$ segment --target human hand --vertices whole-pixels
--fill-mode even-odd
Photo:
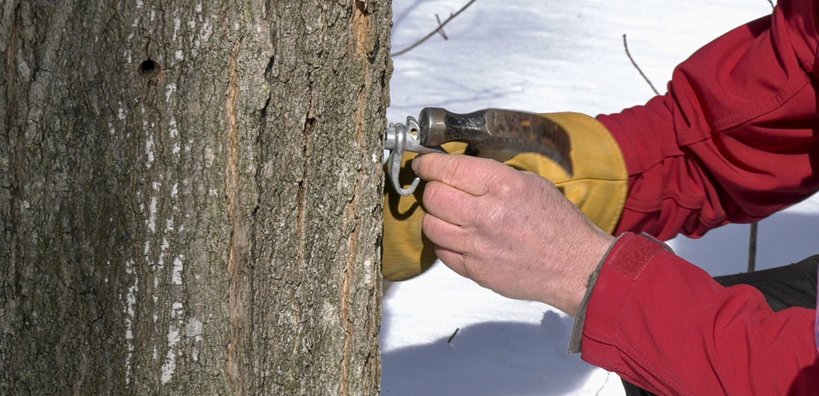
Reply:
[[[519,171],[493,160],[462,156],[428,154],[417,157],[412,165],[417,175],[428,182],[422,199],[427,212],[423,222],[423,231],[434,244],[437,256],[451,269],[483,286],[509,298],[542,301],[574,316],[586,292],[588,279],[615,238],[599,228],[562,195],[552,183],[536,174]]]

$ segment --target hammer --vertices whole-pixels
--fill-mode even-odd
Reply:
[[[398,179],[404,151],[420,153],[445,152],[438,146],[450,142],[462,142],[468,144],[465,154],[474,156],[493,159],[504,162],[521,153],[537,153],[549,158],[564,169],[570,175],[574,174],[570,155],[571,151],[571,143],[568,134],[561,126],[550,120],[533,113],[500,109],[486,109],[467,114],[456,114],[441,108],[428,107],[422,110],[417,120],[410,116],[405,124],[389,124],[385,136],[385,149],[390,150],[389,161],[389,170],[392,186],[400,196],[413,194],[421,179],[416,178],[408,189],[404,189]]]

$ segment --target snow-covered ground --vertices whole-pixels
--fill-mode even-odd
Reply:
[[[577,111],[589,114],[610,113],[645,102],[654,94],[624,54],[622,35],[627,34],[630,53],[662,94],[673,67],[702,45],[734,27],[772,12],[766,0],[625,1],[581,0],[479,0],[445,28],[449,41],[436,36],[411,52],[395,58],[388,119],[402,123],[408,115],[416,116],[423,106],[439,106],[461,113],[492,106],[533,111]],[[393,284],[385,297],[382,333],[383,367],[383,395],[623,395],[619,378],[565,353],[573,319],[543,304],[505,299],[456,275],[438,263],[428,273],[409,281]],[[819,199],[814,198],[760,223],[757,268],[767,268],[800,260],[819,251]],[[680,237],[670,242],[676,252],[715,275],[742,272],[747,264],[748,225],[732,225],[712,231],[699,241]],[[443,20],[464,5],[468,0],[394,0],[393,50],[403,49],[436,28],[435,13]]]

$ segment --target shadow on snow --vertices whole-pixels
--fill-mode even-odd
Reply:
[[[429,344],[402,348],[384,353],[382,357],[383,370],[382,395],[442,395],[459,396],[532,395],[561,395],[576,389],[584,383],[594,368],[581,360],[579,355],[569,355],[566,351],[573,322],[572,318],[550,311],[545,313],[540,325],[515,322],[502,322],[482,323],[460,329],[449,344],[447,336]]]

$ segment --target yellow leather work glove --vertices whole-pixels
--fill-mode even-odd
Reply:
[[[563,168],[544,156],[534,153],[522,153],[505,162],[515,168],[536,173],[553,182],[564,194],[572,202],[602,229],[610,233],[614,232],[623,210],[627,194],[628,174],[623,156],[617,143],[605,127],[592,117],[577,113],[553,113],[540,115],[555,122],[566,130],[571,140],[571,157],[575,176],[569,176]],[[423,180],[413,195],[401,196],[395,193],[389,185],[385,186],[384,211],[384,235],[382,241],[382,273],[385,279],[392,281],[406,280],[425,272],[437,260],[432,243],[422,233],[422,220],[426,211],[420,203],[425,185]],[[399,178],[404,186],[409,185],[416,176],[409,165],[416,153],[405,153]],[[467,145],[462,143],[448,143],[442,146],[449,154],[463,154]]]

